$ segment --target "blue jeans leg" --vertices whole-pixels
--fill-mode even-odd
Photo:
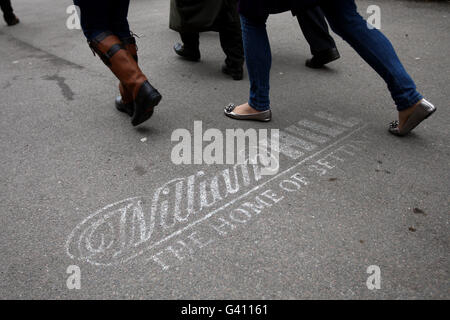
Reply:
[[[421,94],[417,92],[415,83],[408,74],[400,61],[390,41],[377,29],[369,29],[366,22],[361,15],[358,14],[356,5],[354,0],[323,0],[321,6],[330,25],[334,32],[340,36],[354,48],[357,52],[384,80],[399,111],[405,110],[418,102],[423,98]]]
[[[244,52],[245,56],[248,73],[250,80],[250,95],[249,102],[250,106],[259,111],[265,111],[270,109],[270,100],[269,96],[270,86],[270,72],[272,60],[271,50],[266,28],[266,24],[267,16],[265,19],[256,21],[249,19],[241,15],[241,19],[243,35]]]

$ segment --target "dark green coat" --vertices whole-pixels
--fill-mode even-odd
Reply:
[[[217,27],[215,24],[216,20],[224,5],[224,0],[170,0],[170,28],[178,32],[188,32],[217,31]]]

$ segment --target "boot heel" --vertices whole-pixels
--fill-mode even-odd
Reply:
[[[133,126],[137,126],[150,119],[153,114],[155,108],[160,102],[162,98],[161,94],[146,80],[142,85],[134,102],[135,105],[133,117],[131,122]]]
[[[122,96],[118,96],[115,101],[116,109],[121,112],[125,113],[131,117],[132,116],[133,116],[134,111],[134,107],[133,103],[124,103],[122,99]]]

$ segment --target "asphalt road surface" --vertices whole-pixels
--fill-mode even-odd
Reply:
[[[223,116],[223,107],[230,102],[243,103],[248,98],[248,78],[239,82],[224,77],[219,70],[224,57],[215,32],[201,35],[202,62],[192,63],[179,59],[171,48],[180,37],[168,28],[169,0],[133,0],[129,16],[133,31],[140,36],[138,43],[142,68],[164,97],[153,118],[138,128],[133,128],[126,116],[114,110],[117,81],[88,48],[80,30],[66,28],[68,0],[18,0],[12,2],[22,23],[14,27],[0,26],[0,195],[0,298],[78,299],[83,298],[187,299],[322,299],[449,298],[449,195],[450,117],[448,95],[450,91],[450,7],[449,2],[357,1],[362,15],[371,4],[380,5],[382,31],[390,38],[419,89],[439,110],[407,138],[400,139],[387,133],[387,124],[396,118],[396,111],[384,83],[345,42],[336,39],[343,58],[316,72],[303,66],[310,52],[295,19],[288,13],[270,17],[268,25],[273,53],[272,86],[273,121],[268,124],[234,121]],[[280,172],[273,176],[260,176],[250,166],[210,165],[175,165],[171,160],[173,130],[186,128],[193,133],[194,121],[202,121],[203,129],[279,129],[285,139],[289,133],[295,145],[290,155],[280,154]],[[73,285],[80,271],[80,289],[68,289]]]

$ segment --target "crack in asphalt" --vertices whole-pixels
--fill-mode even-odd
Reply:
[[[36,47],[31,44],[0,31],[0,35],[6,36],[8,39],[8,41],[15,42],[16,45],[28,51],[32,51],[37,52],[43,54],[40,58],[44,58],[45,59],[57,67],[64,66],[81,70],[85,69],[84,67],[66,59],[62,58],[42,49]]]
[[[56,75],[50,76],[46,76],[42,78],[45,80],[52,81],[56,81],[61,90],[64,97],[68,100],[74,100],[74,93],[70,87],[66,82],[66,78],[58,75],[58,73],[54,74]]]

